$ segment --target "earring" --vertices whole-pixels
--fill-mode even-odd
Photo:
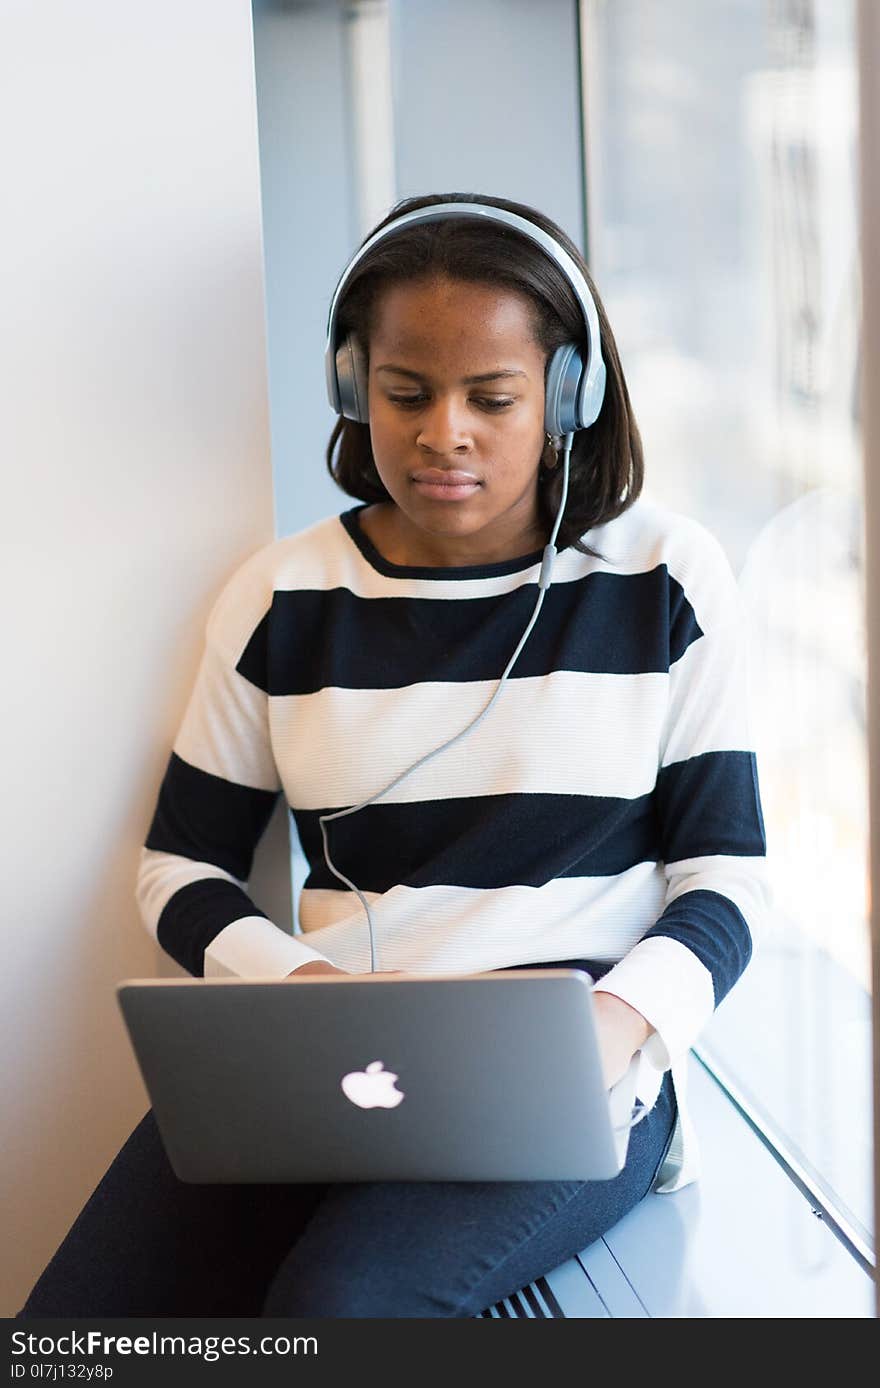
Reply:
[[[558,450],[561,440],[556,436],[546,433],[546,440],[542,454],[541,461],[544,467],[548,470],[554,469],[558,463]]]

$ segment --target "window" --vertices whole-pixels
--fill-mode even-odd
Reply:
[[[764,1129],[811,1178],[865,1249],[871,1249],[871,1049],[863,505],[859,399],[858,95],[854,0],[739,0],[707,6],[699,0],[580,0],[589,260],[615,331],[645,449],[647,494],[702,521],[723,542],[748,604],[752,625],[751,690],[774,908],[760,951],[708,1027],[699,1052],[747,1105]]]

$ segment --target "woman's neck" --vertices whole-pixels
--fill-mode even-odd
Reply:
[[[435,535],[420,531],[407,524],[398,507],[391,502],[370,505],[358,515],[359,526],[384,560],[396,566],[429,567],[439,568],[487,565],[523,557],[541,550],[547,542],[547,533],[537,525],[506,538],[501,536],[494,543],[481,534],[457,536]]]

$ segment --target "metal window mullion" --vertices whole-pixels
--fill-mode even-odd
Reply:
[[[880,485],[880,252],[880,165],[876,154],[880,144],[880,7],[875,0],[858,0],[859,134],[863,349],[862,372],[863,448],[865,495],[865,534],[866,618],[868,653],[867,708],[868,718],[873,1046],[875,1231],[880,1199],[880,701]],[[880,1279],[875,1314],[880,1316]]]

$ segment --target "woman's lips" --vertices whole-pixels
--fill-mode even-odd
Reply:
[[[412,480],[422,495],[436,499],[449,501],[463,499],[471,495],[481,484],[473,475],[452,470],[447,472],[432,469],[422,471],[413,475]]]

